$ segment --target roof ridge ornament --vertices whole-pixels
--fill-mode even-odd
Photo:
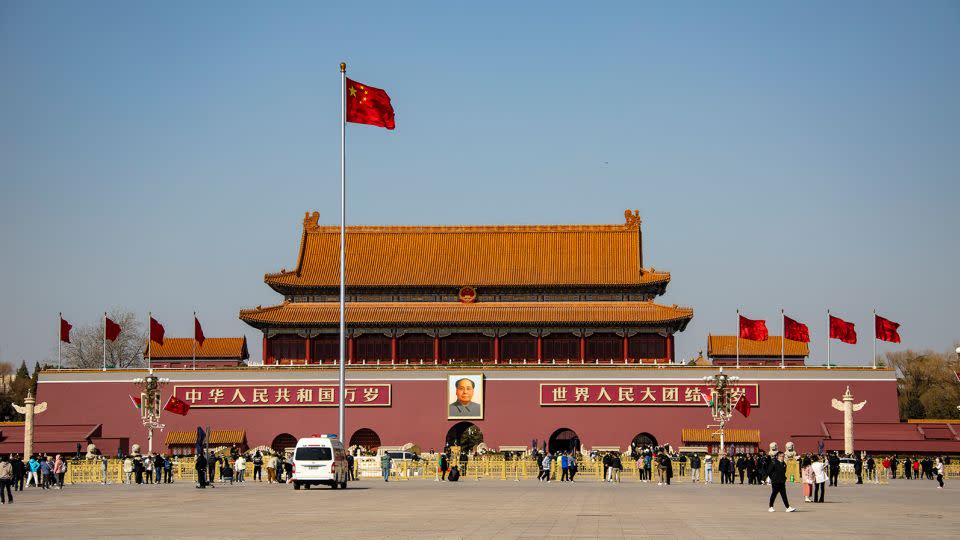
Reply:
[[[639,216],[639,211],[635,208],[631,213],[631,209],[627,209],[624,213],[625,218],[626,222],[626,226],[631,227],[640,228],[641,220]]]
[[[319,221],[319,213],[320,212],[316,211],[311,212],[305,212],[305,215],[303,223],[304,228],[304,232],[309,233],[314,233],[319,232],[320,228]]]

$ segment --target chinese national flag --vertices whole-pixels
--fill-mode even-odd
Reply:
[[[394,112],[389,95],[382,89],[371,87],[346,78],[346,120],[349,122],[365,124],[381,127],[391,130],[395,129]]]
[[[169,400],[165,406],[164,405],[164,410],[168,411],[175,414],[181,415],[185,415],[188,413],[190,406],[185,402],[179,399],[172,395]]]
[[[753,320],[746,318],[741,315],[739,318],[739,338],[757,341],[766,341],[768,338],[768,331],[764,320]]]
[[[808,327],[804,324],[796,321],[784,315],[784,338],[800,342],[809,343],[810,341]]]
[[[115,341],[121,332],[121,327],[110,319],[105,317],[105,338],[111,341]]]
[[[165,331],[163,326],[151,316],[150,321],[150,339],[162,346],[164,342],[164,337]]]
[[[205,337],[199,320],[195,316],[195,340],[201,348],[203,345],[204,340],[205,342]]]
[[[742,395],[735,406],[735,409],[742,414],[745,418],[749,417],[751,409],[751,404],[747,398],[746,395]]]
[[[61,317],[60,320],[60,340],[66,343],[70,343],[70,332],[73,326]]]
[[[829,326],[830,338],[837,339],[845,343],[852,344],[857,344],[857,337],[854,323],[847,322],[831,315],[829,318]]]
[[[876,338],[880,340],[895,343],[900,343],[901,341],[898,331],[900,324],[886,319],[875,314],[875,326]]]

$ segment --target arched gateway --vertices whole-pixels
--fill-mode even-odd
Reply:
[[[369,451],[374,451],[381,446],[381,441],[377,433],[371,429],[367,428],[361,428],[352,435],[349,441],[349,447],[360,446]]]
[[[472,450],[483,441],[483,433],[476,425],[471,422],[458,422],[448,430],[445,441],[447,446],[460,446],[462,452],[468,452]]]
[[[297,438],[288,433],[283,433],[276,436],[271,443],[270,447],[277,453],[283,453],[288,448],[296,448]]]
[[[553,432],[549,439],[548,445],[548,449],[550,453],[564,452],[578,450],[580,445],[580,441],[575,431],[568,428],[560,428]]]

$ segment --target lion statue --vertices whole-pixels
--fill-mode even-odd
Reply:
[[[98,459],[100,453],[95,444],[88,444],[85,458],[88,460]]]
[[[792,460],[797,458],[797,453],[795,450],[795,445],[792,441],[788,441],[785,446],[785,459]]]
[[[778,444],[775,442],[771,442],[769,445],[769,451],[768,455],[772,456],[770,457],[775,457],[779,450]]]

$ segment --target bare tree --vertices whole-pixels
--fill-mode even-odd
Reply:
[[[960,417],[957,406],[960,401],[960,387],[957,383],[955,373],[956,361],[954,352],[938,353],[930,350],[918,352],[909,350],[886,353],[886,361],[897,370],[901,419],[919,418],[950,419]]]
[[[145,350],[147,337],[143,324],[133,312],[122,310],[113,310],[107,315],[110,319],[121,326],[122,331],[115,341],[106,341],[106,363],[108,368],[146,367],[146,362],[143,355]],[[89,369],[102,368],[103,362],[104,322],[102,318],[95,324],[80,326],[71,331],[71,343],[62,345],[62,360],[65,367]]]

